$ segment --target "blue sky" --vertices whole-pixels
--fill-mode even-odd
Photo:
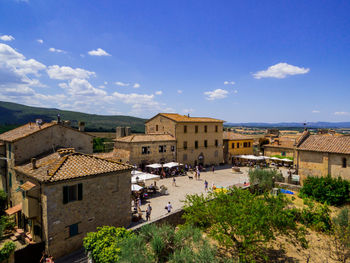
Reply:
[[[22,103],[35,106],[52,107],[106,115],[115,114],[130,115],[149,118],[158,112],[171,112],[220,118],[229,122],[350,121],[350,73],[350,1],[344,1],[189,1],[151,1],[101,1],[1,0],[0,5],[0,100]]]

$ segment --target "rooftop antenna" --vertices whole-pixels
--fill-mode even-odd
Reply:
[[[304,131],[308,130],[307,129],[307,122],[305,120],[303,124],[304,126]]]

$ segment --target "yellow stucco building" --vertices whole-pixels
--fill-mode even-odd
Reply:
[[[252,155],[253,153],[253,146],[254,140],[252,137],[245,135],[239,134],[232,132],[225,132],[223,133],[224,153],[224,157],[226,162],[232,162],[232,158],[237,155]]]

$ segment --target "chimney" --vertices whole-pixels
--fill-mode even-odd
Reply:
[[[85,128],[85,122],[79,121],[78,125],[79,129],[79,131],[84,132]]]
[[[116,139],[124,137],[128,135],[130,135],[131,131],[130,127],[116,127]]]
[[[35,169],[37,169],[36,162],[36,158],[32,158],[31,161],[33,171]]]
[[[57,115],[57,123],[61,123],[61,117],[59,113]]]
[[[125,127],[125,136],[127,136],[131,135],[131,127]]]

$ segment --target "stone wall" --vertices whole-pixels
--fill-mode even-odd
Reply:
[[[113,173],[106,175],[80,178],[80,180],[72,180],[45,186],[43,195],[47,201],[46,208],[43,215],[46,232],[46,249],[56,258],[60,257],[76,250],[82,246],[83,239],[88,232],[94,232],[98,226],[110,225],[113,226],[128,226],[131,219],[130,215],[131,195],[130,171],[125,171],[121,173]],[[69,186],[78,184],[83,183],[83,199],[63,204],[63,186]],[[78,235],[70,236],[69,229],[69,225],[78,224]]]
[[[44,153],[49,152],[54,152],[56,149],[56,147],[73,147],[78,152],[86,153],[90,154],[93,152],[93,148],[92,143],[93,137],[87,134],[71,128],[66,127],[62,125],[56,125],[49,127],[24,138],[13,143],[13,149],[12,149],[16,165],[30,160],[31,158]]]
[[[294,155],[295,150],[294,149],[279,147],[274,147],[266,146],[265,144],[264,149],[264,155],[267,156],[282,155],[282,152],[284,152],[287,154],[284,156],[289,157],[295,157],[295,153]]]
[[[157,134],[169,134],[175,137],[175,131],[176,123],[172,120],[163,116],[158,115],[146,123],[145,124],[145,133],[148,134],[152,134],[156,133]]]

